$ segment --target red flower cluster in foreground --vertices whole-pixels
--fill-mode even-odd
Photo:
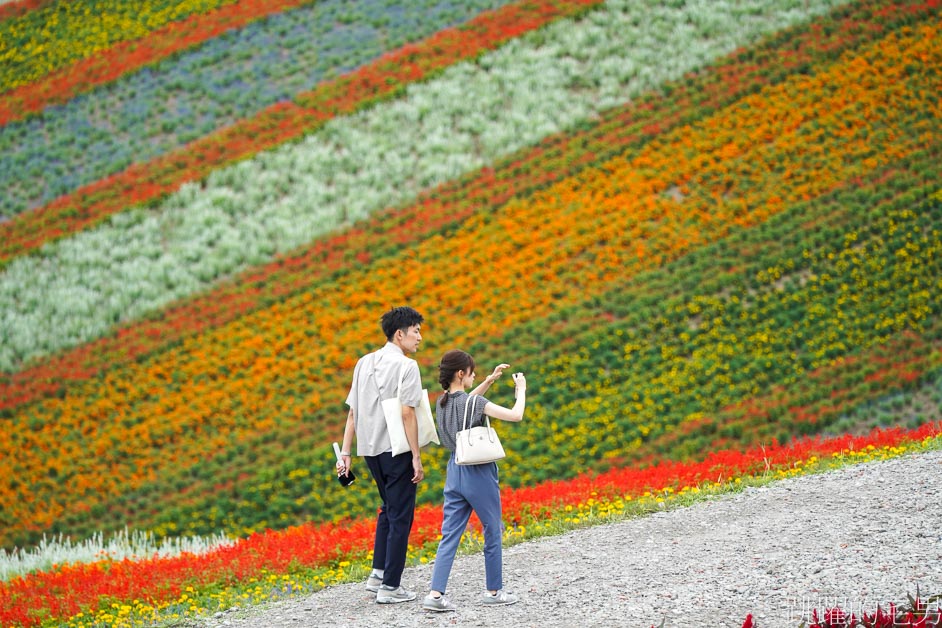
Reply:
[[[870,614],[863,613],[859,618],[854,614],[846,612],[838,607],[826,610],[820,619],[817,610],[812,611],[811,623],[808,628],[942,628],[942,615],[938,603],[942,598],[942,594],[936,595],[924,600],[920,599],[917,591],[917,597],[909,597],[909,607],[899,608],[895,604],[890,604],[888,612],[878,607],[874,613]]]
[[[942,594],[936,595],[924,600],[920,598],[917,591],[917,597],[909,597],[909,607],[902,609],[891,603],[887,611],[879,607],[871,614],[864,613],[859,617],[838,607],[827,609],[820,618],[817,609],[813,610],[810,625],[803,622],[799,628],[942,628],[942,611],[937,603],[942,599]],[[749,613],[742,624],[742,628],[759,628]]]

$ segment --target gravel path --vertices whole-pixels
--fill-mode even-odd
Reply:
[[[240,628],[486,626],[623,626],[647,628],[653,624],[675,628],[740,627],[747,613],[752,613],[759,628],[797,628],[803,616],[836,604],[848,610],[873,612],[877,603],[901,602],[918,587],[923,598],[942,592],[942,450],[856,465],[825,474],[798,477],[633,520],[585,529],[504,548],[504,587],[521,595],[518,605],[485,609],[479,603],[484,577],[483,555],[458,556],[451,574],[448,594],[458,607],[457,613],[433,614],[420,609],[432,573],[429,565],[406,569],[402,584],[420,594],[415,602],[380,606],[361,584],[334,586],[303,598],[276,602],[266,607],[225,612],[201,625]]]

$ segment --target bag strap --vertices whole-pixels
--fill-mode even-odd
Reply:
[[[383,394],[378,384],[378,380],[375,374],[375,370],[376,354],[379,352],[374,352],[370,354],[371,360],[368,375],[372,380],[381,400],[383,399]],[[400,377],[396,392],[396,396],[399,397],[399,388],[401,387],[402,379],[402,370],[400,366]]]
[[[376,389],[380,400],[382,400],[382,392],[379,387],[375,374],[375,370],[376,352],[370,354],[371,359],[369,371],[368,376],[373,382],[374,386]]]
[[[376,354],[379,352],[374,352],[371,354],[370,373],[369,373],[374,383],[374,387],[377,389],[381,402],[383,398],[383,394],[378,385],[378,381],[375,375],[375,366]],[[396,392],[396,398],[400,398],[401,388],[404,378],[404,374],[406,363],[406,359],[400,360],[399,377]]]
[[[471,406],[473,412],[476,402],[476,398],[480,396],[476,395],[471,395],[469,394],[466,402],[463,420],[462,421],[462,431],[468,429],[467,425],[468,417],[468,405],[474,398],[474,400]],[[488,427],[490,427],[489,417],[485,413],[484,418],[484,423]],[[472,416],[472,423],[473,421],[473,414]]]
[[[402,384],[404,380],[404,373],[406,364],[405,360],[400,361],[399,374],[399,378],[396,391],[396,397],[400,398]]]
[[[462,431],[466,431],[469,446],[473,445],[471,434],[467,427],[468,407],[468,403],[471,402],[473,397],[478,397],[478,395],[471,395],[469,394],[466,402],[464,415],[462,423]],[[488,429],[488,440],[492,443],[498,440],[496,434],[490,428],[491,426],[489,418],[485,413],[484,416],[484,424]],[[472,404],[472,410],[475,408],[476,399]]]

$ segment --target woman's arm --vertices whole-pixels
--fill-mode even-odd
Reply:
[[[515,373],[513,377],[515,384],[515,392],[516,400],[513,408],[507,408],[489,401],[485,406],[484,413],[488,416],[497,419],[510,422],[519,422],[523,418],[526,400],[526,381],[523,373]]]

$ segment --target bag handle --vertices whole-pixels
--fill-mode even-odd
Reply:
[[[465,407],[462,423],[462,431],[468,430],[467,429],[468,405],[474,396],[475,395],[468,395],[468,399],[467,397]]]
[[[468,404],[479,395],[471,395],[469,394],[466,402],[464,414],[462,422],[462,430],[467,432],[468,443],[470,447],[473,445],[470,432],[467,427],[468,415]],[[484,413],[484,420],[487,427],[491,428],[489,417]],[[472,402],[472,411],[476,403],[476,398],[473,404]],[[490,437],[490,432],[489,435],[489,440],[493,441]]]

